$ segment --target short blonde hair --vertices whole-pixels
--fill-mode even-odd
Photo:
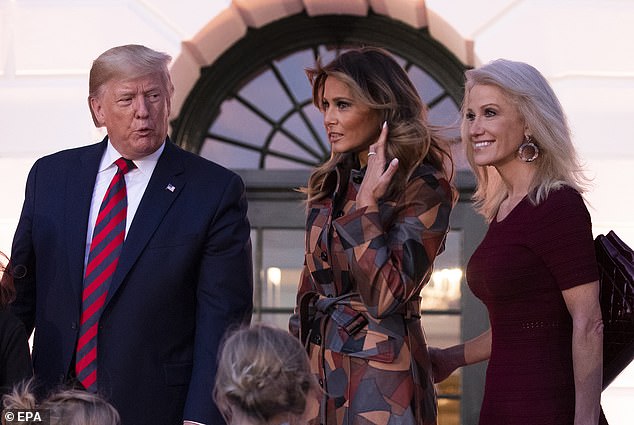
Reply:
[[[50,425],[120,425],[120,416],[114,407],[99,395],[76,389],[61,389],[53,393],[42,402],[38,404],[34,391],[34,381],[33,379],[14,385],[13,391],[2,398],[3,409],[46,410],[50,415]],[[23,422],[11,422],[10,425],[31,425]]]
[[[53,394],[42,403],[40,407],[49,410],[51,418],[51,425],[120,425],[120,416],[114,407],[105,400],[96,394],[74,389],[60,391]]]
[[[304,413],[309,395],[311,391],[321,390],[310,370],[307,353],[298,340],[285,330],[262,324],[257,324],[229,334],[225,341],[220,355],[213,397],[228,423],[234,414],[239,413],[247,416],[257,424],[267,424],[269,420],[279,415],[288,414],[291,418],[299,418]]]

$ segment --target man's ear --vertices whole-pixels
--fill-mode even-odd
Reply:
[[[171,114],[171,104],[174,93],[174,87],[170,78],[169,83],[169,87],[167,99],[167,112],[168,118]]]
[[[89,96],[88,99],[89,109],[90,109],[93,121],[96,127],[103,127],[105,124],[105,119],[104,119],[102,106],[100,101],[98,98]]]

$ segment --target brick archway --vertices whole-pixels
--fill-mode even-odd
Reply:
[[[447,22],[442,17],[426,6],[425,0],[348,0],[344,2],[337,0],[233,0],[232,4],[217,15],[191,39],[183,42],[181,54],[175,60],[171,69],[173,81],[176,89],[170,119],[178,116],[184,103],[200,76],[200,69],[210,65],[228,49],[246,35],[249,28],[259,28],[277,20],[304,12],[309,16],[316,16],[333,14],[340,15],[366,16],[370,11],[402,22],[416,29],[427,28],[431,36],[443,45],[467,67],[475,66],[475,58],[472,40],[465,39]]]

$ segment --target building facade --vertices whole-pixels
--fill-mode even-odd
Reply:
[[[302,70],[314,62],[353,45],[379,45],[393,52],[407,70],[430,108],[430,117],[454,137],[462,199],[454,215],[447,249],[425,297],[425,328],[432,342],[441,345],[468,338],[487,325],[483,308],[465,289],[461,270],[486,228],[470,207],[469,194],[474,182],[461,156],[460,144],[450,127],[457,122],[463,71],[499,57],[530,62],[547,76],[567,112],[575,142],[594,185],[588,195],[596,235],[614,228],[630,245],[634,245],[633,205],[626,184],[634,179],[634,146],[626,129],[634,110],[634,57],[626,53],[634,34],[634,1],[628,0],[228,0],[84,0],[0,0],[0,179],[3,183],[0,217],[0,251],[9,252],[12,235],[18,220],[27,172],[37,157],[65,148],[97,142],[104,134],[93,126],[87,106],[87,75],[93,58],[114,45],[140,43],[173,55],[172,73],[176,90],[171,119],[171,137],[177,144],[240,172],[247,183],[253,229],[257,319],[283,324],[293,303],[293,292],[302,258],[303,214],[300,199],[293,189],[304,184],[309,169],[328,154],[318,115],[309,101],[308,84]],[[483,367],[468,368],[440,391],[444,423],[474,424],[481,394]],[[605,391],[603,402],[610,424],[626,424],[626,403],[634,397],[634,371],[631,367]]]

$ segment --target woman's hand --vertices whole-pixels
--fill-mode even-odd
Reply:
[[[489,329],[478,336],[462,344],[457,345],[442,349],[434,347],[427,347],[432,365],[432,372],[435,384],[440,382],[450,376],[453,371],[460,367],[484,361],[489,359],[491,354],[492,334],[491,329]]]
[[[466,363],[464,353],[464,344],[459,345],[443,349],[435,347],[427,347],[432,365],[432,370],[434,383],[438,383],[443,381],[449,377],[456,369],[465,365]]]
[[[388,132],[387,123],[384,121],[380,135],[376,143],[372,144],[369,148],[366,173],[356,198],[357,208],[368,207],[373,208],[378,205],[378,201],[386,192],[393,176],[398,168],[398,159],[394,158],[390,163],[387,169],[385,169],[386,159],[386,143]]]

